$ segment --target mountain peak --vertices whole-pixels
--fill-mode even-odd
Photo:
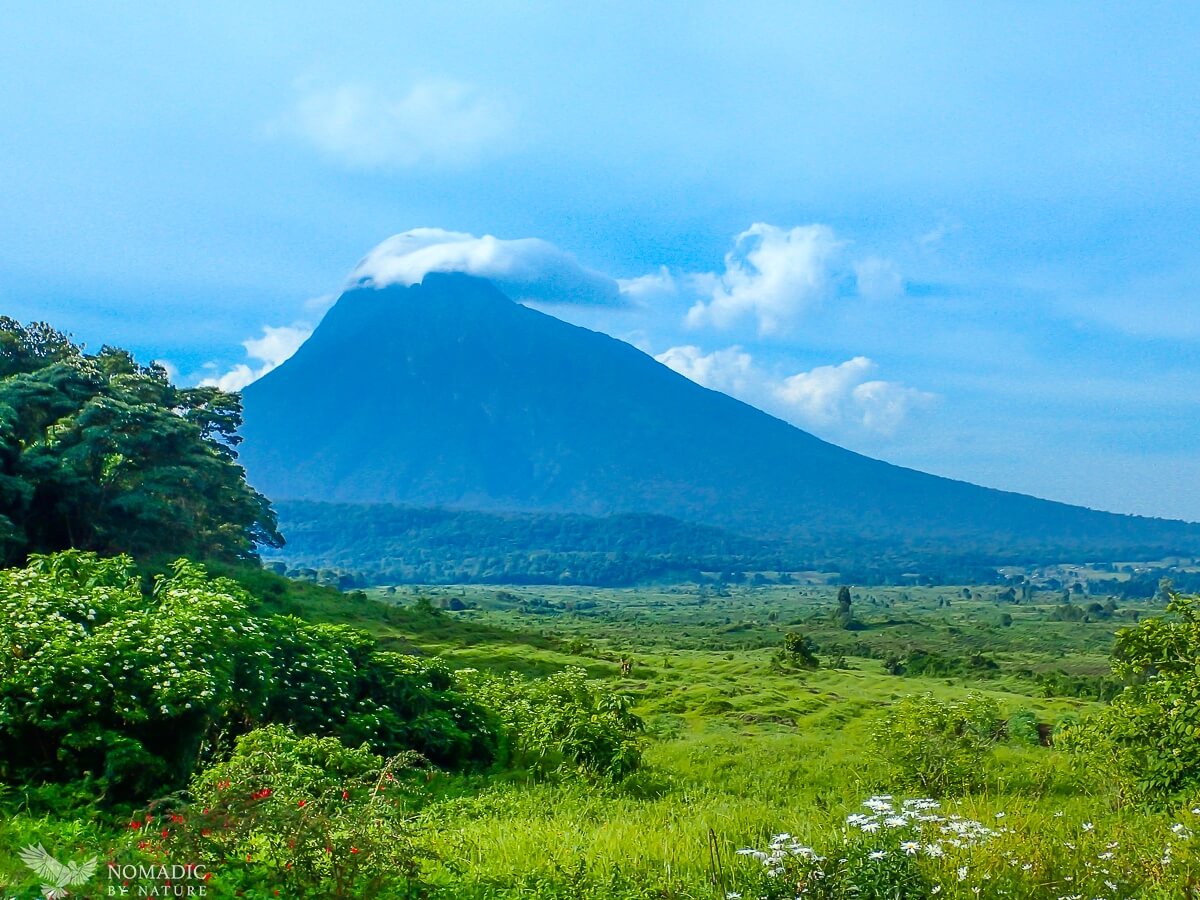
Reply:
[[[598,515],[651,512],[757,535],[831,546],[848,541],[914,546],[944,541],[968,552],[1025,546],[1089,548],[1196,547],[1200,527],[1100,513],[906,470],[841,449],[725,395],[698,386],[627,344],[516,304],[487,280],[460,273],[429,273],[415,286],[356,287],[343,295],[307,343],[291,359],[245,390],[244,462],[254,485],[273,499],[404,504],[495,511],[545,511]]]

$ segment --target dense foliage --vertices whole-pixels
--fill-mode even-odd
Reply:
[[[462,673],[470,679],[474,693],[500,716],[509,736],[514,761],[539,773],[548,773],[565,769],[617,781],[634,772],[641,763],[641,749],[638,737],[643,728],[642,720],[632,712],[632,700],[626,695],[595,689],[582,669],[571,668],[531,683],[513,674],[507,677],[488,676],[482,673]]]
[[[180,560],[144,594],[142,580],[129,557],[106,558],[71,550],[54,556],[35,556],[27,568],[0,571],[0,778],[10,782],[96,778],[120,794],[145,793],[182,782],[197,766],[218,755],[231,737],[263,722],[285,723],[303,733],[334,735],[388,755],[412,749],[431,762],[452,768],[492,763],[500,750],[499,721],[484,700],[504,701],[506,717],[513,713],[518,684],[503,698],[468,696],[455,675],[440,663],[376,649],[374,639],[353,628],[277,615],[262,617],[250,615],[251,598],[230,579],[209,579],[201,567]],[[636,766],[636,753],[624,736],[609,750],[569,725],[536,732],[522,725],[522,746],[536,747],[543,737],[580,766],[608,774],[622,774]],[[523,701],[531,708],[553,696],[556,715],[589,722],[596,713],[617,715],[632,735],[638,723],[619,702],[591,693],[585,684],[551,681]]]
[[[1104,710],[1067,731],[1066,743],[1087,755],[1131,797],[1149,802],[1160,802],[1200,795],[1200,597],[1171,593],[1166,617],[1148,618],[1118,633],[1114,654],[1113,673],[1132,682]]]
[[[152,856],[186,858],[212,872],[224,894],[259,890],[269,896],[282,889],[297,897],[404,897],[415,882],[417,867],[411,824],[410,788],[405,779],[419,762],[414,753],[384,759],[363,746],[354,749],[331,737],[298,736],[282,726],[270,725],[241,736],[229,758],[197,774],[191,784],[192,803],[183,806],[157,805],[150,815],[133,819],[144,848]]]
[[[939,797],[955,794],[979,785],[983,773],[980,763],[996,740],[1003,722],[996,701],[974,692],[956,700],[946,701],[927,693],[907,696],[894,704],[872,734],[872,746],[887,763],[894,783],[906,789],[927,792]]]
[[[241,397],[211,387],[177,388],[160,365],[141,366],[125,351],[109,347],[89,355],[66,336],[41,323],[26,326],[0,316],[0,563],[20,562],[26,555],[70,548],[145,555],[162,552],[199,558],[254,558],[257,544],[282,545],[268,500],[248,486],[236,460],[241,411]]]

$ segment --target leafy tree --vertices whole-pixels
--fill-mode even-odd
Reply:
[[[854,616],[852,610],[852,596],[848,586],[843,585],[839,589],[837,597],[838,608],[834,615],[834,622],[840,627],[847,630],[857,630],[862,626]]]
[[[242,410],[240,396],[211,387],[177,388],[160,365],[140,366],[128,352],[108,346],[91,355],[43,322],[26,326],[0,316],[0,562],[11,566],[31,554],[73,548],[110,553],[128,552],[140,557],[161,553],[223,559],[256,558],[256,545],[282,546],[269,501],[246,483],[244,470],[236,463]]]
[[[1065,731],[1063,744],[1090,757],[1129,797],[1150,802],[1159,802],[1200,792],[1200,597],[1180,595],[1167,587],[1170,599],[1166,616],[1143,619],[1137,626],[1120,630],[1113,650],[1113,673],[1131,683],[1102,712]]]

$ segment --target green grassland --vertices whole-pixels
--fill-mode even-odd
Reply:
[[[1151,811],[1126,804],[1071,755],[1050,745],[1055,725],[1100,707],[1096,698],[1049,687],[1038,675],[1063,672],[1085,687],[1106,674],[1115,630],[1163,610],[1158,602],[1124,602],[1100,615],[1061,622],[1062,593],[1041,592],[1014,604],[996,587],[883,587],[852,590],[853,627],[837,620],[836,586],[671,586],[643,589],[436,587],[381,588],[347,594],[258,572],[229,569],[256,595],[263,611],[355,626],[373,635],[383,648],[444,660],[453,668],[542,676],[576,666],[601,683],[632,696],[646,726],[643,767],[618,784],[511,771],[431,774],[411,803],[424,895],[442,898],[697,898],[802,896],[784,892],[742,848],[764,848],[780,832],[819,851],[836,853],[861,837],[845,821],[872,795],[922,796],[895,785],[893,768],[871,741],[881,717],[905,696],[928,693],[949,702],[974,692],[995,701],[1004,716],[1024,715],[1043,727],[1032,742],[1000,737],[977,761],[979,777],[970,789],[942,798],[942,810],[985,824],[997,832],[989,841],[922,863],[943,897],[1196,897],[1200,863],[1185,834],[1200,818],[1190,807]],[[32,803],[18,804],[0,830],[0,878],[15,886],[25,876],[9,849],[48,831],[85,846],[104,824],[57,821]],[[793,665],[780,650],[788,632],[803,632],[814,641],[820,664],[815,670]],[[937,676],[904,674],[900,662],[929,653],[955,671]],[[1074,598],[1080,608],[1104,598]]]
[[[451,896],[718,896],[736,883],[737,847],[765,847],[771,835],[785,831],[816,847],[875,792],[890,792],[888,767],[870,751],[870,732],[884,710],[907,694],[929,692],[947,700],[975,690],[996,699],[1006,715],[1025,709],[1048,727],[1097,706],[1095,700],[1052,696],[1020,671],[1059,671],[1088,676],[1104,674],[1115,629],[1163,609],[1150,601],[1123,605],[1111,618],[1086,622],[1053,621],[1061,596],[1044,592],[1025,605],[1001,601],[996,588],[876,588],[852,592],[862,629],[849,632],[832,622],[836,587],[734,587],[721,590],[681,585],[655,589],[410,587],[361,593],[339,614],[411,652],[434,654],[462,667],[541,674],[575,665],[633,695],[647,724],[647,768],[624,785],[602,789],[576,782],[458,782],[451,778],[422,815],[434,828],[432,877]],[[1116,896],[1151,896],[1149,857],[1159,860],[1181,815],[1122,808],[1066,755],[1050,747],[1002,744],[981,764],[988,770],[979,790],[953,804],[961,814],[994,823],[998,813],[1021,838],[1020,849],[1044,874],[1062,865],[1083,821],[1129,852]],[[943,679],[886,673],[883,657],[923,648],[957,660],[980,652],[995,660],[999,671]],[[799,628],[814,637],[823,666],[811,672],[789,668],[774,659],[785,633]],[[835,669],[824,648],[858,646],[870,655],[846,654]],[[996,896],[1035,896],[1028,881],[995,891]],[[999,850],[978,860],[981,867],[1012,867]],[[305,607],[302,612],[327,618],[333,610]],[[620,659],[633,660],[629,676],[620,675]],[[455,599],[467,609],[441,609]]]

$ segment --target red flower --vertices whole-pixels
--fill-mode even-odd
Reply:
[[[342,793],[342,798],[343,800],[347,800],[349,799],[349,795],[348,791],[344,790]]]
[[[302,800],[299,800],[297,805],[301,808],[305,806],[306,805],[306,801],[304,799],[300,799]]]
[[[357,847],[352,846],[350,849],[350,853],[353,854],[357,854],[359,851]]]

